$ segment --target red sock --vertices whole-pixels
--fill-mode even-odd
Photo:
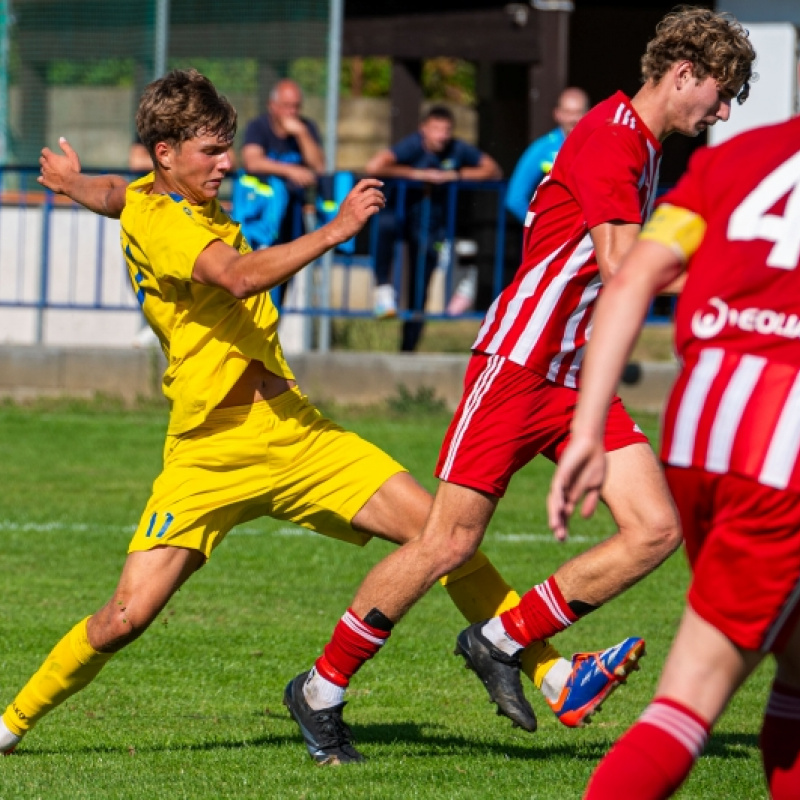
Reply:
[[[774,800],[789,800],[797,797],[800,784],[800,691],[776,681],[773,685],[766,709],[760,740],[764,769],[771,796]]]
[[[588,785],[584,800],[617,800],[621,797],[635,797],[639,800],[662,800],[671,796],[686,778],[704,748],[710,729],[709,724],[688,708],[667,698],[659,698],[652,702],[634,725],[617,742],[597,767]]]
[[[570,626],[578,618],[568,605],[556,583],[552,575],[547,581],[534,587],[523,596],[517,606],[501,614],[500,619],[508,635],[525,648],[535,641],[547,639]]]
[[[352,610],[348,609],[336,626],[331,639],[315,664],[317,672],[326,679],[339,686],[346,687],[350,679],[364,663],[375,655],[389,637],[390,632],[372,627],[359,618]]]

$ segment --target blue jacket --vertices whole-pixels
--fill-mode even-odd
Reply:
[[[536,188],[546,174],[550,172],[556,156],[564,141],[565,137],[561,128],[556,128],[531,143],[520,158],[509,181],[506,198],[506,207],[518,220],[524,224],[531,198]]]

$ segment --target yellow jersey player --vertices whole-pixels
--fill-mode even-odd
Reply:
[[[117,588],[105,606],[76,624],[56,646],[0,718],[0,753],[9,753],[43,716],[92,681],[112,656],[144,632],[179,587],[199,568],[234,525],[264,515],[298,524],[323,534],[362,546],[374,535],[401,545],[422,531],[432,498],[398,463],[374,446],[325,418],[301,393],[284,358],[276,332],[278,316],[267,292],[328,250],[354,236],[385,204],[380,181],[367,178],[354,187],[331,222],[295,241],[254,252],[216,200],[220,185],[230,167],[229,149],[236,129],[236,111],[205,77],[193,70],[175,70],[146,87],[137,112],[137,130],[155,165],[153,172],[128,186],[121,176],[83,176],[78,156],[62,138],[63,155],[43,149],[41,183],[96,212],[121,219],[122,244],[134,292],[168,359],[162,388],[171,405],[162,469],[132,540]],[[517,603],[519,599],[482,553],[442,581],[469,622],[489,617]],[[329,697],[304,698],[311,739],[305,742],[317,763],[360,761],[338,710],[331,714]],[[526,654],[525,669],[539,687],[559,656],[547,643],[538,643]],[[378,611],[356,622],[365,630],[380,629],[385,620]],[[523,710],[529,731],[536,727],[530,706]]]

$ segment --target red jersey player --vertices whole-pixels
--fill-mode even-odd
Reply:
[[[603,272],[608,266],[607,259],[597,253],[594,241],[597,227],[613,223],[638,226],[650,213],[656,191],[662,144],[635,110],[637,104],[618,92],[589,111],[565,141],[551,171],[540,184],[531,203],[525,223],[523,261],[511,285],[492,303],[472,350],[484,356],[498,355],[559,385],[575,388],[594,305],[603,283]]]
[[[584,513],[592,512],[604,474],[603,431],[605,413],[652,296],[686,267],[687,277],[676,315],[676,345],[682,366],[666,408],[660,457],[678,507],[693,575],[684,615],[653,702],[600,764],[588,787],[587,798],[598,800],[634,793],[644,800],[669,797],[685,779],[732,694],[769,652],[776,655],[777,673],[766,709],[760,742],[771,796],[780,800],[796,799],[800,780],[800,342],[800,117],[784,123],[747,132],[715,148],[697,151],[686,174],[643,231],[599,305],[570,442],[559,465],[548,500],[551,526],[563,532],[567,517],[585,493]]]
[[[476,550],[513,473],[539,453],[557,460],[568,439],[584,345],[591,328],[592,307],[603,282],[611,277],[638,234],[654,193],[662,139],[675,132],[693,136],[729,116],[731,100],[746,89],[755,55],[742,26],[729,16],[706,9],[684,7],[662,19],[642,61],[644,84],[631,100],[619,93],[585,116],[566,139],[549,178],[537,191],[528,216],[524,260],[516,279],[489,311],[468,370],[463,400],[447,434],[437,472],[441,482],[423,533],[382,561],[369,573],[312,671],[297,676],[287,687],[284,701],[298,722],[310,752],[329,739],[334,719],[336,741],[349,743],[350,733],[340,720],[345,688],[360,665],[379,650],[393,626],[436,579],[463,564]],[[481,678],[499,710],[528,731],[537,724],[520,685],[520,666],[522,649],[551,636],[616,595],[660,564],[681,542],[679,521],[657,461],[646,440],[617,400],[604,432],[611,468],[602,493],[620,529],[615,535],[569,562],[498,617],[472,625],[458,636],[457,649]],[[635,636],[608,650],[555,661],[543,677],[542,689],[551,707],[566,725],[581,725],[634,665],[644,650],[644,642]]]

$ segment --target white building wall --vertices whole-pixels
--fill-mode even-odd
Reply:
[[[798,28],[793,22],[752,22],[742,18],[742,22],[749,31],[751,40],[756,52],[756,61],[754,67],[756,78],[751,84],[749,97],[743,105],[732,103],[730,120],[724,124],[715,125],[709,129],[709,143],[717,144],[739,133],[759,126],[773,124],[786,120],[798,113],[800,97],[798,91]]]
[[[142,324],[142,316],[130,286],[119,243],[119,223],[81,209],[55,208],[50,215],[45,248],[44,211],[42,207],[21,208],[2,206],[0,213],[0,344],[21,344],[70,345],[112,347],[129,346]],[[47,303],[63,308],[38,309],[44,283]],[[99,310],[96,306],[112,306],[114,310]],[[62,306],[82,306],[86,309],[69,309]]]

